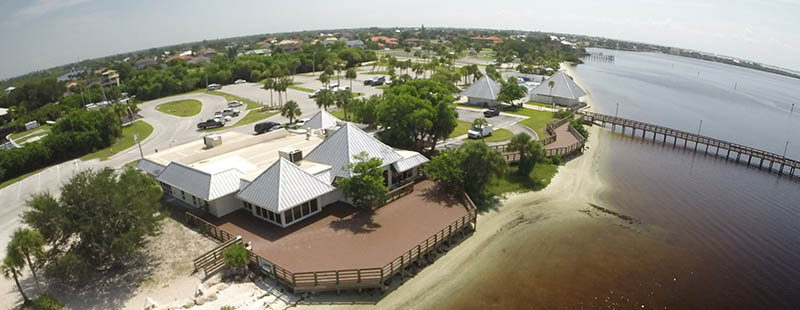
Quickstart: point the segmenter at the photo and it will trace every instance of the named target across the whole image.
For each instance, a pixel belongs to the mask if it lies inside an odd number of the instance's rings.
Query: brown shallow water
[[[442,301],[441,308],[479,308],[592,309],[603,308],[668,309],[797,309],[800,305],[800,183],[708,156],[603,131],[594,139],[599,139],[597,172],[606,185],[595,204],[635,218],[634,225],[609,217],[552,219],[564,222],[555,229],[541,229],[536,225],[523,225],[512,233],[522,236],[512,246],[502,242],[492,243],[474,255],[478,261],[492,261],[481,269],[481,277],[468,283],[449,299]],[[572,201],[565,203],[586,205],[587,201]]]

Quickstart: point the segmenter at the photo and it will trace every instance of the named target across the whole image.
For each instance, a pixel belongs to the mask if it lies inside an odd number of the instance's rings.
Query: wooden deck
[[[631,134],[635,137],[638,130],[643,138],[647,138],[648,131],[654,141],[660,138],[664,144],[668,143],[668,138],[672,138],[673,147],[678,147],[682,142],[684,150],[689,147],[689,141],[695,152],[701,151],[707,154],[713,154],[717,156],[724,156],[726,160],[734,159],[738,163],[743,163],[749,166],[756,166],[760,169],[764,169],[782,175],[786,174],[794,178],[800,178],[800,161],[788,158],[781,155],[734,143],[710,137],[643,122],[606,115],[598,113],[578,111],[577,114],[583,117],[584,122],[596,124],[603,126],[612,125],[612,127],[621,126],[623,134],[627,133],[627,129],[631,129]]]
[[[359,288],[382,288],[384,282],[399,274],[412,263],[418,263],[428,253],[438,248],[457,234],[464,235],[465,230],[474,229],[476,216],[474,205],[469,199],[455,201],[436,191],[433,181],[423,181],[414,185],[413,191],[376,210],[361,210],[346,204],[336,204],[325,207],[323,211],[288,228],[281,228],[257,218],[242,210],[221,218],[205,218],[219,229],[233,235],[241,235],[244,242],[252,244],[251,261],[260,264],[263,270],[288,286],[296,292],[333,290]]]

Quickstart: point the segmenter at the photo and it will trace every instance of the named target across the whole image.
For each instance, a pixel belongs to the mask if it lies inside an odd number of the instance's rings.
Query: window
[[[186,198],[185,193],[182,189],[181,192],[182,200],[184,200],[185,202]]]
[[[276,222],[275,217],[275,213],[270,211],[266,211],[268,212],[268,219],[274,222],[275,220]]]
[[[293,210],[287,210],[284,214],[286,220],[286,224],[288,224],[294,221],[294,217],[292,211]]]
[[[252,204],[251,204],[247,202],[243,202],[244,207],[248,210],[252,210]]]
[[[315,199],[310,202],[310,211],[312,212],[316,212],[318,209],[318,204],[317,199]]]
[[[160,184],[164,192],[165,193],[169,194],[171,196],[173,195],[172,190],[172,186],[169,185],[169,184],[162,182],[159,181]]]
[[[302,207],[298,206],[292,209],[292,213],[293,213],[295,219],[302,217],[301,208]]]
[[[263,218],[262,211],[263,213],[263,209],[259,207],[257,207],[256,210],[258,216],[262,216]]]
[[[195,196],[191,196],[192,198],[192,204],[194,205],[198,205],[197,198]]]
[[[302,213],[304,217],[310,213],[310,203],[307,202],[302,205]]]

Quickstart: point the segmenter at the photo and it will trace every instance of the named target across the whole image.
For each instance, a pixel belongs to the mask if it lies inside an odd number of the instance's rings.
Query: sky
[[[275,32],[371,27],[453,27],[507,29],[582,34],[672,46],[738,57],[800,71],[800,17],[800,0],[715,0],[697,1],[675,0],[568,1],[510,0],[494,2],[466,0],[450,1],[411,0],[397,1],[365,1],[361,0],[331,1],[304,0],[294,1],[248,0],[209,1],[151,0],[123,1],[97,0],[1,0],[0,5],[0,79],[87,59],[156,47],[196,41]]]

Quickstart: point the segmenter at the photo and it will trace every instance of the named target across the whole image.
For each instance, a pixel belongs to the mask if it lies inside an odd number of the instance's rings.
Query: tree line
[[[52,126],[49,134],[40,140],[28,143],[24,147],[5,150],[0,150],[0,180],[4,181],[48,166],[57,163],[84,155],[109,146],[121,135],[122,131],[119,116],[114,110],[109,108],[96,111],[88,111],[81,109],[77,109],[70,112]]]

